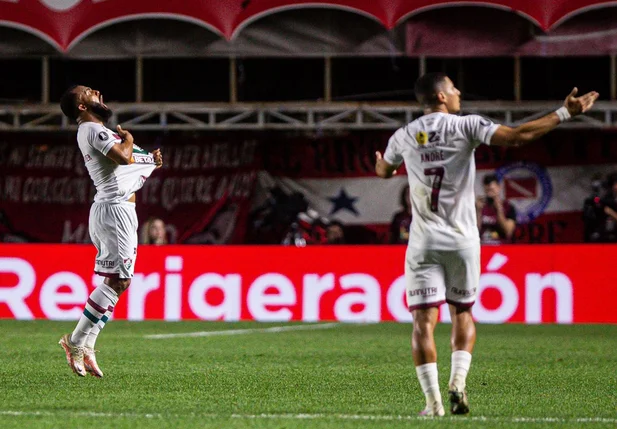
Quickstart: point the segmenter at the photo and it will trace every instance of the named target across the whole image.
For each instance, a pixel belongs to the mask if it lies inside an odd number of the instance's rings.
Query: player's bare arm
[[[604,213],[608,216],[612,217],[613,219],[617,220],[617,212],[608,206],[604,208]]]
[[[541,118],[521,125],[515,128],[504,126],[500,126],[495,132],[491,140],[491,145],[511,147],[516,147],[524,145],[538,139],[555,128],[562,122],[580,114],[587,112],[593,105],[599,96],[599,93],[593,91],[576,98],[579,89],[574,88],[570,94],[566,97],[563,107]]]
[[[134,138],[131,133],[125,130],[118,124],[117,129],[118,133],[122,139],[122,142],[113,145],[107,154],[107,157],[111,159],[120,165],[127,165],[132,163]],[[162,162],[162,156],[161,158],[161,164]]]
[[[375,155],[376,155],[376,159],[375,170],[378,177],[385,178],[389,178],[396,175],[396,171],[397,167],[390,164],[383,159],[381,152],[377,151]]]

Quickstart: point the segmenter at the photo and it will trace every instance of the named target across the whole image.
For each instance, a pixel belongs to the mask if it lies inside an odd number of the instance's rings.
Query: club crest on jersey
[[[127,258],[123,260],[124,267],[128,270],[130,270],[132,266],[133,262],[133,260],[131,258]]]
[[[416,141],[417,141],[419,145],[425,145],[428,141],[428,134],[424,131],[419,131],[416,135]]]

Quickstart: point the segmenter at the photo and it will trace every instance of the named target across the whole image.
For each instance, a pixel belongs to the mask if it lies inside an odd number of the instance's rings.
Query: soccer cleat
[[[450,409],[451,413],[460,415],[464,414],[468,414],[470,410],[469,405],[467,394],[465,390],[461,391],[455,390],[449,390]]]
[[[86,375],[86,372],[84,366],[84,347],[80,347],[73,344],[70,339],[71,334],[66,334],[60,339],[59,343],[65,351],[67,362],[74,373],[82,377]]]
[[[103,378],[103,373],[99,367],[97,363],[94,349],[89,347],[84,347],[84,365],[86,372],[95,377],[99,378]]]
[[[442,404],[440,403],[435,402],[432,406],[428,406],[422,411],[418,414],[419,416],[424,417],[440,417],[445,415],[445,412]]]

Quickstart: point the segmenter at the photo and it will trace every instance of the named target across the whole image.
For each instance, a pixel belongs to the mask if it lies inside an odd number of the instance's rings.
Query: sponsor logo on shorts
[[[111,268],[115,267],[115,261],[103,260],[96,259],[96,264],[102,268]]]
[[[476,288],[470,289],[472,290],[467,290],[459,289],[455,287],[450,288],[451,292],[457,295],[464,296],[464,297],[473,296],[476,292]]]
[[[423,297],[435,295],[437,294],[437,288],[435,287],[427,287],[429,288],[425,288],[412,290],[409,293],[410,296],[423,296]]]
[[[127,258],[123,260],[124,267],[128,270],[130,270],[133,264],[133,259],[131,258]]]

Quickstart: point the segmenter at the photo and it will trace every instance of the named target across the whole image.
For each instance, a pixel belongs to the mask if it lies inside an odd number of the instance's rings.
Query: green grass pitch
[[[298,329],[292,324],[182,322],[109,322],[97,343],[99,364],[105,373],[105,379],[80,378],[70,372],[58,342],[61,335],[71,330],[75,323],[0,320],[0,428],[92,428],[346,428],[529,427],[574,428],[617,427],[617,326],[566,326],[480,325],[468,384],[471,406],[471,415],[429,419],[416,418],[424,403],[410,355],[410,325],[391,323],[364,325],[338,324],[315,329]],[[440,325],[436,331],[440,385],[445,396],[449,375],[449,325]],[[153,339],[146,335],[251,329],[231,335]],[[284,331],[262,331],[275,326],[294,327]]]

